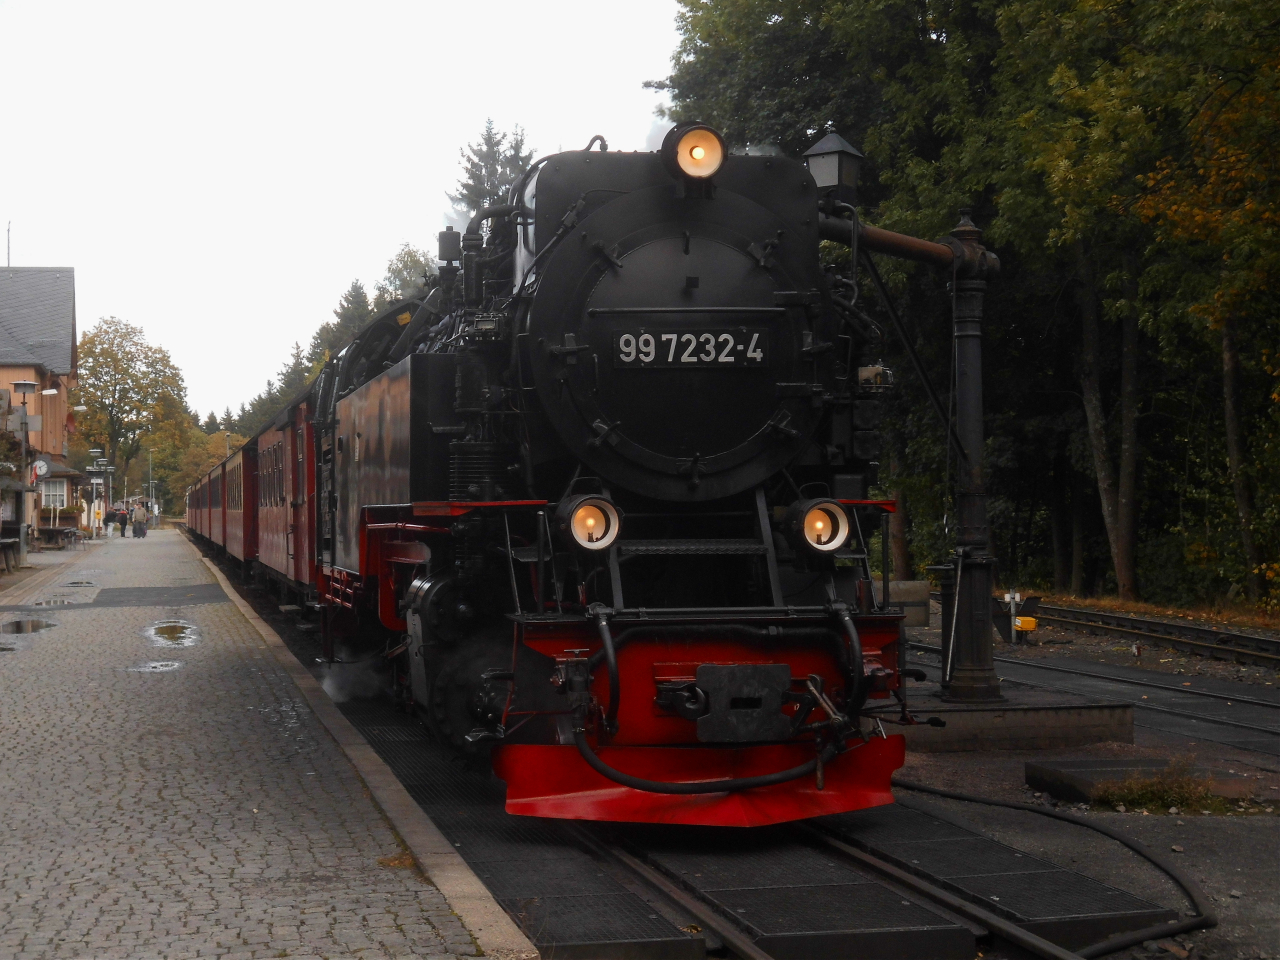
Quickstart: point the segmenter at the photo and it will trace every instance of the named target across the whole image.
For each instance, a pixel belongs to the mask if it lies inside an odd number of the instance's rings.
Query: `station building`
[[[79,518],[80,486],[86,478],[68,465],[69,444],[76,425],[67,394],[76,384],[77,338],[74,267],[7,267],[0,271],[0,413],[9,432],[14,434],[23,397],[16,394],[12,384],[24,381],[36,383],[35,391],[26,397],[28,424],[28,469],[33,476],[19,477],[17,471],[4,470],[0,482],[0,536],[15,536],[18,512],[16,499],[25,481],[28,485],[26,518],[34,525],[66,524],[71,517]]]

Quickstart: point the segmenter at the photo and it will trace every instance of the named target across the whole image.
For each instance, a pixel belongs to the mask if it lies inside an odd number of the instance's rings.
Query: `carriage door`
[[[285,555],[283,567],[287,572],[289,578],[296,581],[296,566],[294,562],[296,531],[293,505],[296,498],[294,494],[293,459],[291,455],[292,429],[289,423],[281,428],[281,439],[279,443],[280,499],[285,536]]]
[[[308,539],[305,532],[306,487],[304,458],[306,446],[303,428],[295,423],[293,430],[293,455],[291,459],[290,514],[292,576],[295,581],[304,584],[308,580],[306,567]],[[295,416],[301,417],[301,408]]]

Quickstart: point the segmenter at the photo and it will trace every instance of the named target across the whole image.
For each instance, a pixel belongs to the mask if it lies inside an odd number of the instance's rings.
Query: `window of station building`
[[[43,506],[53,508],[67,508],[67,481],[63,479],[53,479],[51,480],[41,480],[40,485]]]

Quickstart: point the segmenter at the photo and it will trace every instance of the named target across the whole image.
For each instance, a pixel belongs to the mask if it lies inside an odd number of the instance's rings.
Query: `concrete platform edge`
[[[907,749],[918,752],[950,752],[955,751],[1067,749],[1102,742],[1133,743],[1133,707],[1127,704],[1086,702],[1050,706],[1020,706],[1015,703],[983,708],[950,708],[912,703],[913,712],[920,716],[941,716],[948,725],[942,729],[922,725],[906,728]]]
[[[532,960],[540,955],[472,870],[404,788],[387,765],[337,707],[315,679],[272,628],[255,613],[211,560],[202,558],[232,602],[266,642],[279,663],[291,677],[319,720],[339,745],[369,789],[372,797],[409,849],[428,878],[438,888],[487,956],[508,960]]]

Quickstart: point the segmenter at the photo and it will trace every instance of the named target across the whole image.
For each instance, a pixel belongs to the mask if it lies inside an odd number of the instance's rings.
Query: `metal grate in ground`
[[[1072,949],[1096,942],[1116,932],[1135,929],[1177,918],[1177,912],[1035,857],[924,812],[899,804],[822,819],[821,824],[841,839],[1004,916],[1028,930]]]
[[[793,829],[781,827],[747,831],[725,829],[649,828],[627,830],[628,845],[677,882],[733,920],[763,949],[777,958],[904,958],[908,957],[967,958],[974,956],[974,933],[939,914],[912,895],[898,893],[828,852],[796,839]]]

